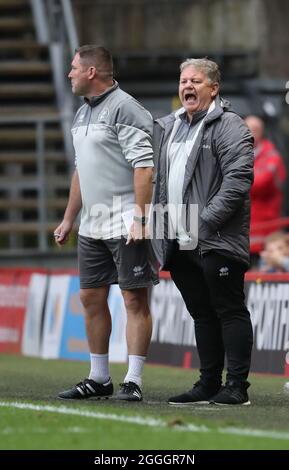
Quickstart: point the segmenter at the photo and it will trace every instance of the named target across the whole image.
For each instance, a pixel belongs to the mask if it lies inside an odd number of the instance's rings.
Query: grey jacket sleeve
[[[253,137],[242,119],[237,115],[230,112],[224,114],[223,118],[215,130],[215,148],[222,174],[223,179],[219,190],[209,202],[202,212],[201,217],[211,228],[217,230],[223,226],[226,221],[230,218],[241,205],[245,196],[249,193],[253,179],[253,165],[254,161],[253,150]]]
[[[120,106],[117,115],[116,129],[119,143],[126,159],[134,168],[141,167],[153,167],[153,152],[152,145],[153,119],[149,112],[144,108],[135,99],[126,99],[120,103]]]

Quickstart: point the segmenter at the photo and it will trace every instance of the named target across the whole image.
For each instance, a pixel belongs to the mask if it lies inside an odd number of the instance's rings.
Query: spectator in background
[[[284,233],[280,232],[275,232],[266,237],[264,244],[264,249],[261,253],[261,261],[260,270],[264,272],[289,272],[289,234]]]
[[[281,216],[282,204],[282,189],[286,176],[286,171],[282,157],[271,141],[264,138],[264,122],[257,116],[251,115],[246,118],[245,121],[252,133],[254,138],[254,181],[251,191],[251,225],[250,240],[251,244],[250,251],[253,260],[257,258],[260,251],[263,247],[264,237],[277,228],[266,228],[254,229],[255,224],[263,223],[277,219]]]

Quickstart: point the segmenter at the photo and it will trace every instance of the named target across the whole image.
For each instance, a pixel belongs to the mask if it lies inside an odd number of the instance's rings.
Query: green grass
[[[87,375],[88,364],[80,362],[41,360],[10,355],[0,355],[0,402],[19,402],[57,407],[64,406],[70,410],[77,410],[105,414],[108,418],[77,416],[42,410],[37,411],[0,406],[0,449],[14,450],[19,449],[171,449],[289,449],[289,394],[284,394],[282,388],[286,379],[281,377],[254,375],[250,377],[252,385],[249,389],[252,407],[233,407],[197,406],[183,409],[167,406],[166,401],[170,395],[189,389],[198,376],[197,371],[146,365],[144,376],[144,403],[135,403],[119,402],[113,398],[105,401],[90,400],[73,402],[60,401],[56,397],[58,392],[69,387]],[[123,416],[159,419],[162,425],[150,427],[144,424],[125,423],[111,420],[110,415],[118,415],[121,420]],[[111,373],[116,387],[122,380],[126,370],[126,365],[111,365]],[[248,435],[241,435],[242,428],[251,431]],[[253,435],[252,430],[259,430],[258,436]],[[192,425],[197,426],[196,431],[191,430]],[[234,428],[231,432],[228,428]]]

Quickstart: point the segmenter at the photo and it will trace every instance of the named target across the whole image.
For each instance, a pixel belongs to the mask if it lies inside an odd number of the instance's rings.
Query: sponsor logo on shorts
[[[221,269],[220,267],[219,274],[220,277],[227,276],[229,275],[229,268],[227,267],[222,267]]]
[[[135,266],[133,269],[134,275],[136,277],[143,275],[144,267],[139,266]]]

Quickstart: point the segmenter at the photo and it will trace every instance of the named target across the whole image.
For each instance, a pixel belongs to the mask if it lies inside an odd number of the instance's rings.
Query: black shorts
[[[103,240],[97,240],[79,235],[78,240],[78,254],[80,281],[80,286],[82,289],[89,288],[94,288],[118,283],[121,289],[126,290],[137,288],[147,287],[158,283],[158,270],[157,263],[154,257],[150,241],[146,240],[136,243],[132,243],[126,245],[126,238]]]

